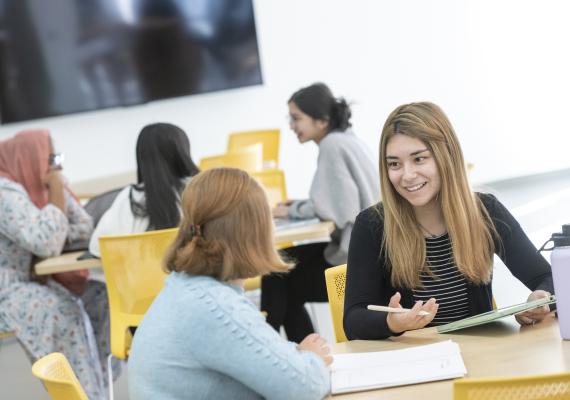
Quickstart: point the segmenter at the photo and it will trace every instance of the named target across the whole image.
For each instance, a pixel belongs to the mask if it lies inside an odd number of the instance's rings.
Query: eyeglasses
[[[59,170],[63,169],[64,155],[63,153],[51,153],[48,158],[48,162],[50,169]]]

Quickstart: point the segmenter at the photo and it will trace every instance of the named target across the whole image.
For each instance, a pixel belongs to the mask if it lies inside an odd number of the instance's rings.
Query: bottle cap
[[[551,239],[554,245],[554,247],[561,247],[570,246],[570,224],[566,224],[562,226],[562,233],[553,233],[551,237]]]

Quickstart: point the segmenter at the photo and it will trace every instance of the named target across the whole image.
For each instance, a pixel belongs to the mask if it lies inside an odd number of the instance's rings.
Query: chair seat
[[[66,357],[61,353],[51,353],[41,358],[34,363],[32,367],[32,373],[43,382],[46,389],[53,400],[89,400]]]
[[[14,336],[14,333],[12,332],[4,321],[4,320],[0,318],[0,339],[3,339],[9,337]]]

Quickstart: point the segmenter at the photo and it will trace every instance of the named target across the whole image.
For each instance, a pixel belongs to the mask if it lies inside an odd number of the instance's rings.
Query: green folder
[[[531,309],[555,303],[556,299],[554,295],[553,295],[532,301],[510,306],[503,308],[494,310],[456,321],[443,325],[437,326],[437,333],[445,333],[488,323],[505,317],[524,312]]]

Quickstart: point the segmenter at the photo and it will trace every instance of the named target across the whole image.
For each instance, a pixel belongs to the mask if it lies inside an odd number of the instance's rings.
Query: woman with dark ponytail
[[[335,223],[335,229],[331,236],[331,242],[299,246],[286,250],[287,254],[297,263],[295,267],[289,274],[274,274],[264,278],[262,282],[261,308],[268,313],[267,321],[277,330],[283,325],[289,339],[298,342],[314,330],[304,306],[304,302],[327,301],[324,270],[329,267],[346,263],[350,236],[356,216],[359,212],[378,201],[379,193],[378,173],[371,153],[364,143],[351,130],[351,110],[344,98],[335,98],[329,88],[323,83],[315,83],[294,93],[288,101],[291,128],[297,136],[300,143],[315,142],[319,147],[319,156],[308,199],[288,202],[277,206],[273,211],[275,217],[302,219],[317,218]]]

